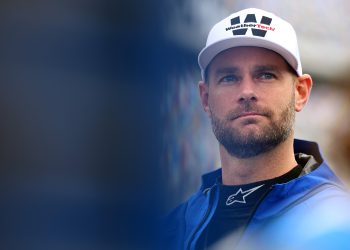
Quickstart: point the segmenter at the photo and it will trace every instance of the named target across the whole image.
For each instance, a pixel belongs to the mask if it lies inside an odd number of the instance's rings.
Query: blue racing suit
[[[350,249],[350,201],[348,193],[344,186],[323,159],[316,143],[299,140],[294,140],[294,152],[305,158],[305,164],[302,174],[297,178],[283,184],[275,184],[258,204],[248,223],[241,231],[238,237],[237,245],[227,245],[223,244],[215,249]],[[164,228],[164,249],[198,249],[198,241],[211,219],[216,209],[219,195],[216,179],[221,176],[221,168],[203,176],[201,188],[186,201],[180,205],[167,216]],[[314,164],[314,159],[319,164]]]

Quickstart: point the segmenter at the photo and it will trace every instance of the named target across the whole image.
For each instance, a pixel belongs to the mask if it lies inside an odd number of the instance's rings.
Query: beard
[[[268,109],[258,107],[254,102],[249,100],[235,110],[226,115],[224,119],[219,119],[211,110],[211,118],[212,128],[215,135],[220,144],[224,147],[229,154],[238,158],[248,158],[256,156],[271,150],[284,141],[292,134],[295,117],[294,104],[294,96],[293,96],[287,106],[281,109],[279,119],[275,121],[272,119],[274,112]],[[244,132],[236,127],[232,127],[232,121],[241,115],[244,112],[256,112],[266,117],[271,121],[271,125],[266,125],[259,130],[261,131],[248,131]],[[256,119],[245,118],[243,126],[254,123],[256,123]]]

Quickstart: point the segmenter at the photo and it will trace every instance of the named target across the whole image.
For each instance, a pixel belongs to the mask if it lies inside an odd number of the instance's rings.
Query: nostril
[[[238,100],[239,102],[252,101],[257,101],[257,99],[256,95],[252,94],[253,95],[244,95],[240,96]]]
[[[258,101],[257,100],[256,96],[252,96],[251,95],[250,100],[254,101]]]
[[[244,97],[240,97],[239,100],[239,102],[241,102],[245,101],[245,98]]]

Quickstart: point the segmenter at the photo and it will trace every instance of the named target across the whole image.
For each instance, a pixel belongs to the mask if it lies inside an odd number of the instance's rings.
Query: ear
[[[313,82],[311,76],[307,74],[305,74],[297,78],[297,80],[295,88],[295,111],[300,112],[306,104],[310,96],[311,91]]]
[[[208,102],[209,96],[209,84],[207,84],[203,81],[199,81],[198,85],[200,97],[201,99],[201,103],[204,110],[208,115],[210,115],[210,111]]]

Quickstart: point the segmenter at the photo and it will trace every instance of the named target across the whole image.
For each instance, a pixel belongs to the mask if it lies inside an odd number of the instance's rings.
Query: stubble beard
[[[280,114],[280,119],[274,121],[272,118],[274,113],[270,110],[262,108],[258,108],[254,103],[248,101],[240,107],[226,115],[224,119],[220,119],[211,111],[211,121],[214,134],[219,142],[226,150],[232,156],[239,158],[249,158],[260,155],[273,149],[278,145],[286,140],[292,134],[295,118],[294,103],[295,97],[293,96],[287,106],[283,108]],[[231,126],[232,120],[243,112],[257,112],[265,116],[271,121],[270,125],[266,125],[258,131],[241,132],[239,128]],[[246,123],[254,122],[247,119]]]

